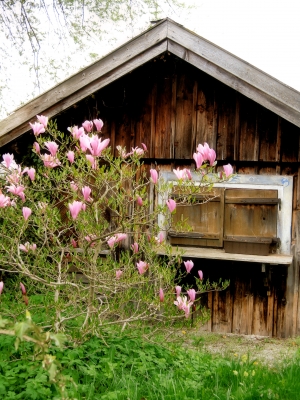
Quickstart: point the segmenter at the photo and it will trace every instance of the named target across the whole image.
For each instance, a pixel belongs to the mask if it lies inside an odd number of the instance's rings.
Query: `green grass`
[[[300,356],[296,356],[292,359],[271,370],[245,357],[230,359],[212,355],[206,352],[186,349],[177,344],[165,346],[144,341],[138,337],[133,338],[126,335],[114,335],[110,332],[101,339],[93,337],[77,347],[70,345],[64,350],[54,349],[53,353],[61,366],[65,379],[67,398],[72,399],[134,400],[167,399],[193,400],[198,399],[238,399],[243,400],[264,399],[298,400],[300,391]],[[48,375],[43,369],[39,357],[32,357],[32,344],[23,343],[18,350],[14,350],[14,341],[12,337],[0,336],[0,399],[61,399],[57,387],[49,382]]]

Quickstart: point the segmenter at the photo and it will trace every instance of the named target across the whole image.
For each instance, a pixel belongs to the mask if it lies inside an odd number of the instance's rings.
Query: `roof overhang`
[[[0,122],[0,147],[28,131],[28,124],[34,119],[37,114],[42,114],[52,117],[65,110],[94,92],[104,87],[161,54],[167,51],[184,60],[275,113],[281,117],[300,127],[300,93],[253,66],[203,38],[184,28],[170,19],[165,19],[104,57],[29,102],[13,112],[10,116]]]

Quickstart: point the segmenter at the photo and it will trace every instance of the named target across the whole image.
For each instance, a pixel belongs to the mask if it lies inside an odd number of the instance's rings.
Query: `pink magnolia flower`
[[[191,302],[194,302],[196,297],[196,291],[194,289],[190,289],[186,291],[188,292],[187,293],[189,297]]]
[[[166,201],[167,206],[170,212],[172,213],[176,208],[176,202],[172,199],[170,199]]]
[[[176,293],[176,297],[179,297],[181,293],[181,287],[180,286],[176,286],[175,289]]]
[[[160,232],[156,238],[155,236],[155,240],[157,244],[160,244],[164,242],[164,233],[162,232]]]
[[[43,124],[36,122],[33,124],[29,123],[32,129],[35,136],[39,136],[38,135],[45,132],[45,128]]]
[[[197,152],[201,153],[205,161],[206,160],[207,160],[208,153],[210,148],[209,147],[209,146],[205,141],[204,144],[205,145],[199,144],[197,148]]]
[[[78,187],[73,180],[72,182],[71,180],[70,185],[71,188],[75,193],[78,189]]]
[[[90,140],[89,136],[84,133],[85,134],[81,135],[79,139],[80,143],[80,147],[83,152],[86,152],[87,149],[90,149]]]
[[[73,248],[77,248],[78,246],[77,241],[76,243],[75,238],[74,240],[72,237],[71,242]]]
[[[158,172],[154,169],[150,169],[150,173],[151,177],[153,183],[156,184],[158,181]]]
[[[25,188],[23,186],[19,186],[11,185],[10,186],[6,186],[8,192],[10,192],[15,195],[19,196],[22,200],[24,203],[25,199],[25,195],[24,192]]]
[[[26,242],[25,245],[21,244],[20,243],[19,248],[22,252],[23,251],[27,253],[31,250],[31,251],[35,252],[37,247],[36,244],[32,244],[32,245],[28,242]]]
[[[22,173],[23,174],[27,173],[31,181],[33,181],[35,178],[35,174],[36,172],[34,168],[31,168],[25,167]]]
[[[120,279],[120,278],[123,273],[123,271],[121,270],[117,270],[116,273],[116,279]]]
[[[91,241],[95,240],[97,237],[96,235],[92,234],[90,235],[85,236],[85,240],[88,242],[90,242],[92,242],[90,247],[94,247],[96,244],[96,242],[93,242]]]
[[[181,170],[180,171],[179,167],[175,170],[174,168],[173,171],[174,173],[179,180],[191,180],[192,178],[191,171],[185,168]]]
[[[36,251],[37,245],[33,243],[34,244],[30,245],[30,250],[34,252]]]
[[[164,293],[162,288],[160,288],[159,292],[159,296],[160,302],[164,302]]]
[[[71,164],[74,162],[74,158],[75,156],[73,151],[68,151],[67,156],[68,159]]]
[[[7,153],[3,155],[4,165],[9,169],[11,164],[14,160],[14,155],[12,154]]]
[[[17,184],[18,186],[20,182],[22,177],[21,169],[22,168],[18,167],[18,170],[13,170],[10,174],[6,176],[6,180],[7,182],[16,186]]]
[[[44,143],[46,147],[47,147],[50,152],[50,154],[54,157],[56,154],[58,150],[59,145],[58,147],[57,143],[53,142],[46,142]]]
[[[139,249],[139,246],[137,242],[134,242],[131,246],[131,247],[133,251],[133,253],[136,253],[134,254],[138,253]]]
[[[195,161],[196,165],[196,169],[199,169],[203,163],[203,158],[202,154],[198,152],[199,153],[195,153],[193,154],[193,158]]]
[[[142,149],[138,147],[134,147],[136,148],[132,148],[131,154],[135,154],[139,156],[142,156],[143,155],[145,151]]]
[[[78,215],[82,208],[82,204],[84,204],[80,201],[73,201],[73,203],[69,203],[68,205],[71,215],[74,221],[76,219]]]
[[[26,295],[27,291],[26,293],[26,289],[23,283],[20,283],[20,288],[22,292],[22,295]]]
[[[107,242],[110,248],[111,248],[117,243],[121,241],[126,239],[127,238],[127,234],[123,233],[117,233],[117,234],[111,237],[107,238]]]
[[[27,207],[23,207],[22,210],[23,216],[25,220],[28,220],[29,216],[31,215],[32,211],[31,209]]]
[[[223,166],[224,172],[227,178],[228,177],[233,173],[233,167],[230,165],[232,164],[228,164]]]
[[[216,159],[216,153],[214,149],[210,149],[207,160],[210,162],[210,166],[213,166]]]
[[[212,167],[214,163],[216,158],[216,154],[214,150],[210,148],[208,144],[205,142],[203,146],[200,143],[197,148],[197,152],[201,154],[203,158],[203,160],[205,160],[209,161],[209,162]]]
[[[93,127],[93,122],[91,121],[86,120],[82,125],[83,127],[88,133],[92,131]]]
[[[149,266],[147,265],[149,264],[143,261],[140,261],[136,264],[138,269],[139,274],[141,274],[141,275],[145,273],[147,270]]]
[[[75,126],[73,127],[69,127],[67,128],[71,133],[74,139],[77,140],[84,134],[84,129],[83,127],[79,128],[77,127],[79,126]]]
[[[117,151],[118,150],[120,157],[124,158],[124,159],[129,155],[126,152],[126,148],[121,148],[123,147],[119,145],[117,146],[116,147]]]
[[[42,158],[45,167],[50,168],[55,168],[57,166],[61,165],[61,163],[57,157],[53,156],[50,154],[44,154],[42,155],[41,156],[41,160]]]
[[[97,135],[92,135],[91,139],[90,140],[90,144],[88,148],[93,156],[100,156],[103,150],[109,145],[110,139],[106,139],[102,141]]]
[[[90,197],[91,192],[91,188],[87,186],[86,186],[82,188],[82,193],[85,201],[91,201],[92,199]]]
[[[85,211],[86,211],[86,205],[84,202],[82,205],[82,210]]]
[[[87,162],[88,161],[91,165],[92,169],[96,169],[96,162],[95,158],[91,155],[86,155]]]
[[[147,150],[147,146],[143,143],[141,143],[142,146],[144,151],[146,152]]]
[[[28,253],[28,246],[26,246],[30,244],[28,242],[26,243],[24,244],[26,245],[20,244],[19,247],[20,250],[25,252]]]
[[[140,207],[141,206],[143,205],[143,201],[141,197],[139,195],[137,198],[137,203]]]
[[[47,127],[48,121],[48,117],[41,115],[40,116],[38,115],[36,116],[40,124],[42,124],[44,127],[45,128]]]
[[[10,199],[9,197],[4,195],[1,192],[0,195],[0,208],[4,208],[10,205],[11,204]]]
[[[184,264],[188,274],[189,273],[190,273],[191,270],[194,266],[194,264],[192,260],[187,260],[189,261],[185,261]]]
[[[1,281],[0,284],[0,295],[1,295],[3,291],[4,285],[3,281]]]
[[[102,120],[100,119],[94,119],[93,122],[95,126],[97,131],[101,131],[102,128],[104,124]]]
[[[37,154],[40,154],[40,147],[38,143],[36,142],[34,142],[33,147]]]
[[[202,270],[198,270],[199,279],[202,280],[203,280],[203,274]]]
[[[179,310],[183,310],[185,313],[185,317],[188,318],[190,311],[190,307],[192,306],[193,302],[189,301],[188,303],[187,298],[186,296],[181,297],[179,296],[175,302],[174,300],[174,304],[178,307]]]
[[[185,172],[188,180],[192,180],[192,175],[190,169],[185,169]]]

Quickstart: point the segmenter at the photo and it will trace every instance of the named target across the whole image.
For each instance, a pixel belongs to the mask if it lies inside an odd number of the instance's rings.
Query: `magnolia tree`
[[[76,318],[81,322],[81,326],[96,333],[99,326],[137,321],[162,320],[184,316],[188,318],[200,293],[219,288],[216,284],[204,283],[202,271],[195,271],[192,260],[184,261],[185,274],[196,274],[194,287],[182,286],[182,275],[178,274],[181,264],[181,254],[173,256],[166,240],[172,221],[171,216],[180,204],[194,201],[194,193],[208,193],[214,182],[230,178],[233,168],[227,164],[221,173],[215,174],[216,154],[207,144],[199,145],[194,155],[196,170],[200,175],[201,185],[193,179],[190,169],[173,170],[177,193],[185,193],[182,198],[172,196],[173,184],[164,182],[155,168],[148,170],[141,161],[147,149],[145,144],[127,151],[123,147],[117,146],[118,157],[114,156],[109,146],[109,139],[102,140],[99,135],[103,125],[102,120],[86,121],[81,126],[68,128],[70,135],[65,135],[57,130],[56,124],[44,116],[37,116],[38,122],[31,124],[36,140],[33,149],[39,159],[34,168],[17,165],[12,154],[4,154],[1,171],[0,216],[0,263],[2,271],[18,274],[31,280],[48,296],[53,296],[52,322],[56,330],[62,329],[69,320]],[[30,305],[30,297],[22,283],[21,288],[25,303]],[[165,258],[157,254],[165,253]],[[1,282],[0,293],[4,289]],[[164,221],[161,226],[157,221]]]

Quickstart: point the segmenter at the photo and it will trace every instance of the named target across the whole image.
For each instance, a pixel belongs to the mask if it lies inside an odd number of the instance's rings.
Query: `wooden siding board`
[[[204,142],[208,143],[210,147],[216,149],[217,137],[217,111],[215,105],[215,81],[208,75],[203,73],[199,73],[197,77],[197,87],[198,85],[196,108],[195,106],[196,114],[196,129],[195,146],[192,151],[195,152],[196,148],[199,143],[203,144]]]
[[[194,81],[192,77],[187,75],[183,71],[179,71],[177,78],[176,112],[176,116],[175,147],[175,159],[191,159],[192,157],[191,151],[192,145],[192,128],[193,114],[194,110],[192,109],[193,103],[193,91]]]
[[[278,120],[278,116],[272,112],[261,106],[257,106],[257,132],[259,136],[260,140],[259,147],[259,160],[264,162],[269,161],[278,161],[277,146],[277,142],[278,134],[277,136]]]
[[[298,160],[300,133],[300,129],[291,123],[285,120],[282,120],[281,127],[282,134],[281,137],[281,162],[296,162],[300,160]]]
[[[234,149],[237,138],[236,137],[236,111],[237,97],[236,92],[231,89],[220,83],[217,83],[215,86],[217,110],[217,116],[218,120],[217,125],[217,147],[216,145],[217,159],[220,160],[224,160],[228,159],[232,160],[235,158],[235,154]]]
[[[257,129],[257,104],[243,96],[240,96],[240,139],[239,160],[242,161],[248,161],[246,160],[257,161],[258,159],[258,149],[259,139]]]
[[[156,114],[155,126],[154,143],[154,151],[153,156],[156,158],[169,158],[172,134],[171,120],[172,118],[172,77],[169,73],[168,75],[163,75],[158,78],[157,89]]]

